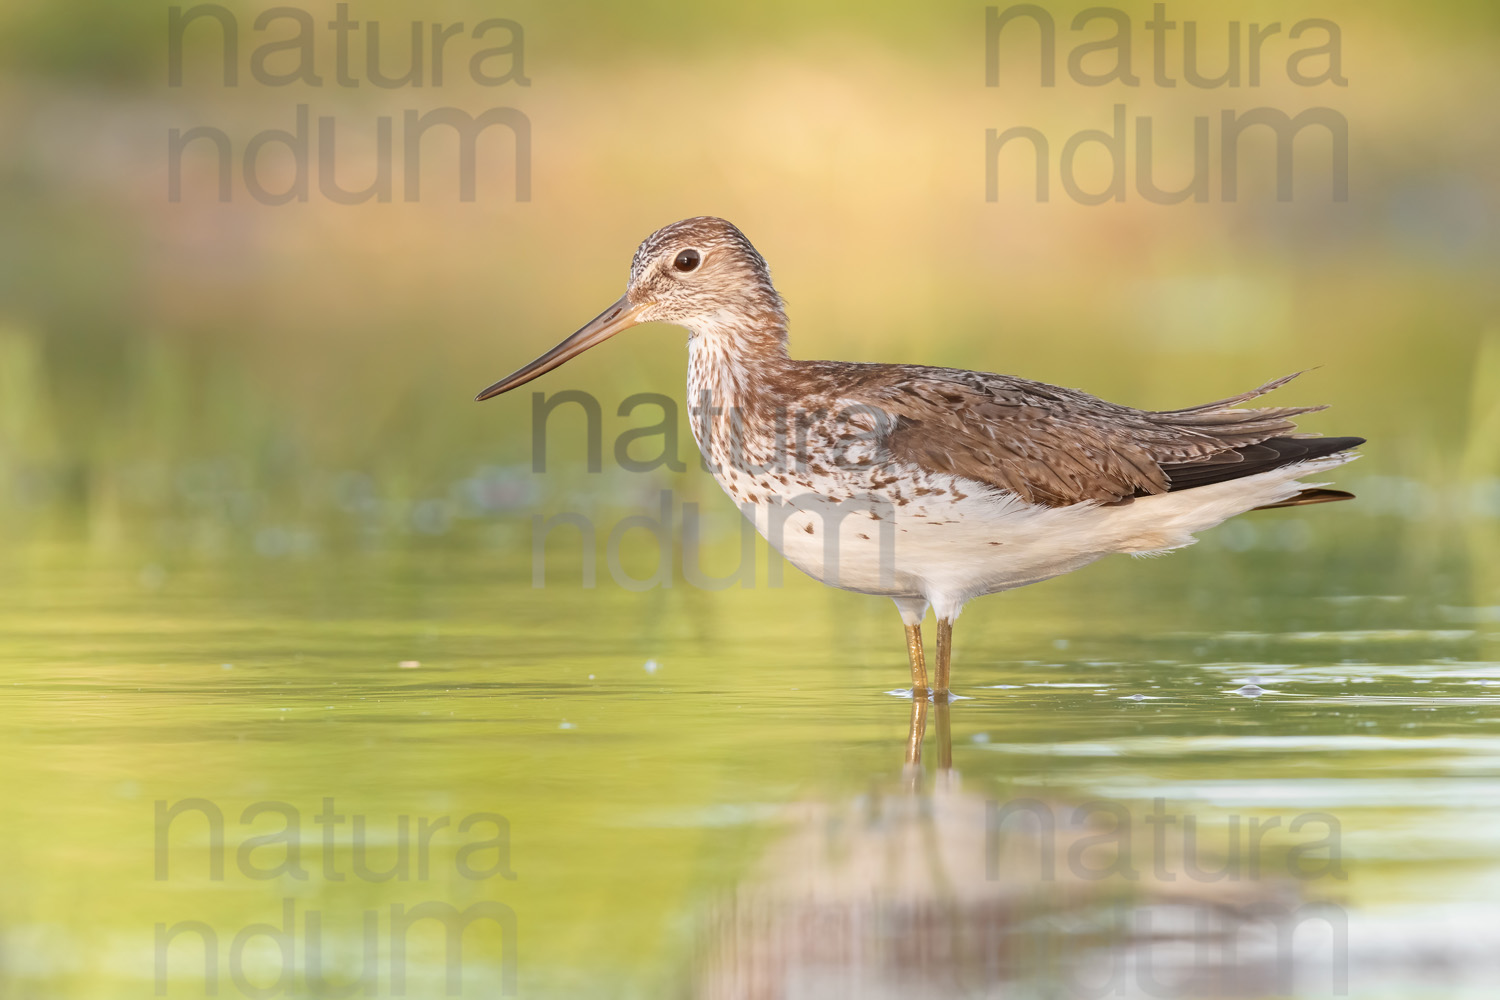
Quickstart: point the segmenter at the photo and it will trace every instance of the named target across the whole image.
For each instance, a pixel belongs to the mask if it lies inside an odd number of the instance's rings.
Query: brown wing
[[[1235,408],[1239,404],[1283,386],[1295,373],[1234,397],[1180,410],[1155,412],[1116,405],[1077,391],[1003,376],[949,369],[896,366],[866,366],[871,370],[841,388],[844,398],[878,407],[891,417],[884,441],[891,458],[929,471],[964,476],[1013,493],[1026,501],[1059,507],[1086,501],[1111,502],[1229,479],[1353,446],[1360,439],[1311,439],[1286,436],[1296,431],[1291,418],[1324,407]]]

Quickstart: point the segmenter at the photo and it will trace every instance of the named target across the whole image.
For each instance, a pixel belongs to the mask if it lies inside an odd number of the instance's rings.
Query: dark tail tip
[[[1295,438],[1289,439],[1304,451],[1296,456],[1295,460],[1304,461],[1350,450],[1366,443],[1365,438],[1355,436],[1339,437]],[[1274,439],[1279,442],[1287,439]]]

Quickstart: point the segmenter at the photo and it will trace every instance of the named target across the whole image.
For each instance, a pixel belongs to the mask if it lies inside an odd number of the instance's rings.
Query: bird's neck
[[[779,369],[788,363],[786,317],[778,301],[753,309],[725,309],[698,317],[684,324],[690,330],[689,349],[689,387],[696,394],[706,391],[711,393],[716,404],[731,405],[742,404],[769,371]]]
[[[795,364],[788,358],[786,321],[779,303],[753,317],[728,311],[697,318],[689,327],[688,399],[693,436],[719,477],[727,470],[743,466],[750,454],[766,462],[768,444],[762,432],[772,425],[780,402],[777,376]]]

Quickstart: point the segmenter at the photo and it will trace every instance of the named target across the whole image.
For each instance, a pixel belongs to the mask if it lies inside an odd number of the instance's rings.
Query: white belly
[[[1297,477],[1334,467],[1348,458],[1334,456],[1233,481],[1106,506],[1088,503],[1056,508],[1030,504],[975,482],[951,476],[922,478],[943,493],[897,505],[877,491],[851,493],[848,483],[814,481],[809,489],[769,482],[720,481],[769,543],[798,568],[824,583],[848,590],[895,597],[920,597],[940,608],[1063,574],[1111,553],[1156,553],[1193,544],[1194,534],[1252,508],[1292,497],[1305,485]],[[910,481],[902,483],[908,496],[912,493]]]
[[[890,596],[927,596],[936,591],[961,590],[972,595],[1005,590],[1066,572],[1102,556],[1097,537],[1098,507],[1045,508],[993,493],[976,483],[955,482],[964,499],[926,504],[913,501],[901,506],[867,495],[833,502],[818,494],[778,495],[741,505],[763,537],[791,563],[821,582],[847,590]]]

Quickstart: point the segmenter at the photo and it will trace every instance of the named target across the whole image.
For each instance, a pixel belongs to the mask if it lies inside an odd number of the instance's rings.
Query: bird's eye
[[[681,272],[691,272],[697,268],[701,260],[701,256],[699,252],[693,249],[688,249],[680,252],[673,261],[674,268]]]

